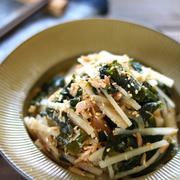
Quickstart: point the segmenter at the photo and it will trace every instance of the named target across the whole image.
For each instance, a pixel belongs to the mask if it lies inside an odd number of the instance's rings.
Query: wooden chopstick
[[[0,27],[0,38],[4,36],[4,35],[15,27],[26,19],[33,14],[39,10],[46,5],[49,1],[50,0],[40,0],[36,3],[34,3],[27,5],[26,5],[17,12],[13,13],[7,20],[6,23],[7,24],[2,27]]]

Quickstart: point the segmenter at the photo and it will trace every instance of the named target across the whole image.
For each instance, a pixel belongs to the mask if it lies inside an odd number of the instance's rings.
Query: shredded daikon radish
[[[96,136],[94,132],[94,130],[92,126],[91,126],[87,120],[81,118],[71,109],[68,110],[68,115],[74,124],[75,124],[80,127],[88,134],[93,138]]]
[[[142,67],[143,71],[144,72],[149,71],[149,75],[151,79],[155,79],[156,81],[156,79],[165,84],[169,87],[172,87],[174,83],[174,80],[156,71],[151,69],[152,68],[148,68],[144,66]]]
[[[177,133],[178,131],[179,130],[175,128],[171,128],[166,127],[162,128],[147,128],[141,129],[125,130],[120,128],[116,128],[113,132],[114,135],[123,134],[128,134],[141,133],[143,135],[172,135]]]
[[[66,105],[63,103],[56,103],[49,101],[48,100],[46,106],[51,107],[49,108],[54,108],[56,110],[60,110],[64,108],[65,108]]]
[[[105,148],[103,147],[99,149],[92,154],[90,155],[88,159],[90,160],[88,161],[97,161],[102,160],[103,153]]]
[[[93,174],[100,176],[103,172],[103,170],[97,167],[95,167],[91,164],[89,164],[85,162],[79,162],[81,163],[76,163],[76,167],[77,166],[82,169]]]
[[[112,165],[109,165],[108,168],[109,173],[109,177],[112,179],[114,176],[114,171]]]
[[[75,163],[75,159],[76,161],[75,157],[71,156],[72,155],[68,155],[64,153],[63,154],[62,153],[63,157],[71,163],[82,169],[95,175],[101,175],[103,172],[103,170],[97,167],[92,166],[92,164],[85,162],[83,162]]]
[[[162,141],[158,141],[149,145],[146,145],[135,149],[127,152],[116,155],[111,157],[107,157],[104,161],[99,161],[99,166],[102,168],[108,167],[108,166],[124,160],[127,160],[133,157],[141,154],[145,152],[153,150],[163,146],[165,146],[169,144],[166,140],[160,140]]]
[[[98,75],[99,73],[93,66],[88,63],[83,62],[82,58],[78,58],[78,62],[80,62],[83,66],[84,71],[89,75],[92,79]]]
[[[127,103],[135,109],[138,110],[142,107],[135,101],[135,100],[130,97],[130,96],[126,91],[126,90],[121,87],[116,85],[116,86],[119,90],[124,96],[123,95],[123,100],[127,101],[125,102]]]
[[[139,110],[141,107],[134,99],[126,97],[125,95],[123,98],[123,101],[125,101],[125,103],[132,107],[136,110]]]
[[[111,95],[110,95],[104,90],[102,90],[102,91],[107,98],[111,104],[122,118],[129,127],[130,125],[131,127],[132,123],[127,116],[116,102]]]
[[[114,109],[110,103],[108,102],[104,102],[103,98],[99,97],[101,96],[95,96],[94,94],[93,98],[95,99],[97,105],[103,113],[109,117],[115,124],[117,124],[118,127],[127,128],[127,125],[119,115]],[[107,101],[105,98],[104,99]]]
[[[152,87],[153,85],[153,87],[158,85],[158,84],[157,80],[153,80],[155,79],[151,80],[148,80],[148,82]]]
[[[145,165],[137,166],[135,168],[125,171],[123,171],[115,175],[115,177],[116,179],[126,176],[137,173],[145,169],[155,162],[158,158],[160,154],[159,149],[146,163]]]

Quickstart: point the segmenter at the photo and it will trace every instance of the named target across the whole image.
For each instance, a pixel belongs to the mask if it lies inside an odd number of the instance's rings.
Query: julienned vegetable
[[[40,88],[34,89],[36,93],[28,109],[28,116],[24,118],[25,123],[34,140],[36,145],[44,152],[53,158],[57,162],[65,163],[70,171],[74,173],[96,179],[102,177],[105,179],[115,179],[132,175],[137,173],[150,172],[148,168],[157,167],[159,163],[165,162],[170,159],[175,155],[177,147],[177,134],[178,130],[176,126],[175,115],[175,105],[172,99],[171,89],[173,85],[173,80],[143,65],[139,62],[130,58],[126,55],[120,56],[111,54],[105,51],[96,54],[92,54],[78,58],[79,65],[75,67],[71,78],[66,78],[66,83],[61,76],[56,76],[51,80],[46,83]]]

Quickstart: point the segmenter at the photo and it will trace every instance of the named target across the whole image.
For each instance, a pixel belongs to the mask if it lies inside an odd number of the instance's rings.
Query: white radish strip
[[[79,117],[72,109],[68,109],[68,115],[72,122],[76,125],[83,129],[85,132],[93,138],[95,137],[94,129],[93,128],[89,123],[88,121]]]
[[[83,68],[85,72],[86,73],[92,78],[93,78],[98,75],[98,71],[92,66],[88,63],[83,62],[83,59],[82,58],[78,58],[78,62],[80,62],[83,66]]]
[[[126,103],[132,107],[136,110],[139,110],[141,107],[134,99],[126,97],[125,95],[123,98],[123,99],[125,102]]]
[[[109,167],[108,165],[109,177],[112,179],[114,176],[114,171],[112,165],[110,165]]]
[[[173,101],[162,91],[159,87],[155,86],[156,89],[159,93],[167,102],[172,108],[175,108],[175,105]]]
[[[116,86],[120,91],[123,95],[129,98],[130,98],[129,94],[127,93],[125,89],[124,90],[121,86],[117,86],[116,84]]]
[[[47,103],[48,104],[43,104],[43,106],[47,106],[56,110],[60,110],[65,108],[66,105],[63,103],[59,103],[55,102],[57,103],[53,102],[52,102],[48,100]]]
[[[137,173],[145,169],[155,162],[159,156],[160,154],[159,149],[146,163],[145,165],[138,166],[132,169],[118,173],[119,174],[116,174],[114,178],[116,179],[121,178],[125,176],[126,176]]]
[[[156,79],[165,84],[169,87],[172,87],[174,83],[174,80],[156,71],[151,69],[152,68],[148,68],[143,66],[142,68],[144,72],[150,71],[148,72],[150,73],[148,73],[150,78],[155,79],[156,81]]]
[[[135,100],[130,97],[130,96],[126,91],[126,90],[119,86],[116,86],[118,89],[124,96],[123,98],[126,102],[127,103],[134,108],[134,109],[139,110],[141,107]]]
[[[79,86],[90,96],[94,95],[94,94],[88,83],[84,80],[82,79],[81,78],[78,82]]]
[[[63,154],[64,158],[68,160],[68,161],[74,165],[75,165],[80,168],[86,171],[94,174],[99,176],[100,175],[103,173],[103,170],[97,167],[92,166],[92,164],[87,164],[89,163],[83,162],[75,163],[75,159],[76,161],[75,157],[71,156],[72,155],[68,155],[64,153]]]
[[[99,168],[95,167],[92,165],[85,162],[78,162],[80,163],[76,163],[75,165],[84,170],[91,173],[96,175],[99,176],[103,173],[103,170]]]
[[[165,84],[169,87],[172,87],[174,83],[174,80],[158,72],[151,69],[152,73],[156,76],[154,77],[157,77],[157,79]]]
[[[163,146],[165,146],[169,144],[166,140],[162,140],[157,142],[156,142],[149,145],[146,145],[135,149],[130,151],[119,154],[111,157],[107,157],[103,162],[103,160],[99,162],[99,166],[102,168],[108,167],[110,165],[120,162],[124,160],[127,160],[133,157],[141,154],[145,152],[153,150]]]
[[[165,127],[163,128],[147,128],[141,129],[125,130],[120,128],[116,128],[113,132],[114,135],[123,134],[128,134],[141,133],[143,135],[172,135],[177,133],[178,131],[178,129]]]
[[[93,161],[91,162],[96,161],[102,160],[103,153],[105,148],[103,147],[99,149],[92,154],[90,155],[88,159],[90,160],[88,161]]]
[[[96,95],[92,96],[96,102],[97,105],[103,113],[104,114],[108,116],[116,125],[117,123],[117,126],[123,128],[127,128],[127,124],[124,121],[114,109],[111,104],[104,98],[103,98],[100,96],[94,96]],[[106,100],[106,102],[104,101]]]
[[[99,51],[100,58],[98,59],[99,63],[105,63],[114,62],[112,61],[117,60],[120,64],[124,62],[127,62],[131,59],[126,55],[116,55],[108,52],[104,50],[100,52]]]
[[[157,80],[148,80],[148,82],[152,87],[153,85],[153,87],[158,85],[158,84]]]
[[[105,90],[101,90],[107,98],[111,104],[122,118],[129,127],[130,125],[131,127],[132,123],[127,116],[116,102],[111,95],[108,94]]]

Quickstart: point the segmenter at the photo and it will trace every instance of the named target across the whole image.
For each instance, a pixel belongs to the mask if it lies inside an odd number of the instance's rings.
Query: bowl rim
[[[0,69],[2,65],[8,61],[9,56],[15,52],[13,51],[15,51],[29,41],[30,41],[41,33],[45,32],[46,31],[50,30],[59,26],[63,26],[69,24],[77,23],[78,22],[95,21],[111,21],[123,23],[131,25],[148,30],[149,31],[156,33],[160,36],[169,40],[173,43],[174,43],[179,46],[180,46],[180,42],[176,41],[178,40],[173,39],[170,37],[160,32],[148,27],[138,24],[134,23],[134,22],[122,20],[110,18],[86,18],[84,19],[74,20],[66,22],[56,24],[42,30],[29,37],[22,42],[18,45],[10,52],[8,54],[5,58],[3,58],[2,62],[0,64]]]

